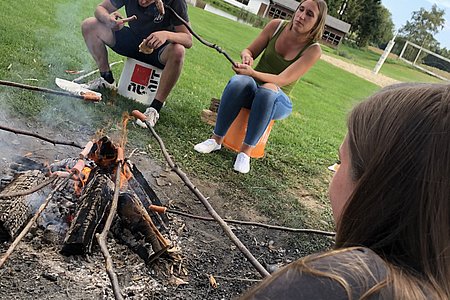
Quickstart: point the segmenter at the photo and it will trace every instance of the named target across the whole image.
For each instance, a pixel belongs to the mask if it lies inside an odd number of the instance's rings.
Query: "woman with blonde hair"
[[[405,86],[396,86],[380,91],[355,107],[348,118],[348,133],[339,150],[341,163],[331,182],[329,191],[332,208],[337,230],[334,250],[300,259],[284,268],[243,297],[243,299],[450,299],[450,86],[437,84],[420,84]]]
[[[233,169],[241,173],[248,173],[250,169],[250,154],[269,125],[270,121],[284,119],[292,112],[292,103],[289,97],[290,92],[301,77],[314,65],[321,55],[321,49],[317,41],[321,38],[324,28],[327,11],[327,6],[325,0],[302,0],[299,5],[291,22],[278,19],[270,21],[250,46],[241,52],[242,64],[237,64],[232,69],[238,74],[231,78],[222,95],[215,127],[212,137],[201,143],[195,145],[194,149],[201,153],[209,153],[220,149],[226,133],[242,108],[247,108],[251,110],[249,116],[245,138],[235,162]],[[253,62],[262,52],[262,56],[256,68],[252,68]]]

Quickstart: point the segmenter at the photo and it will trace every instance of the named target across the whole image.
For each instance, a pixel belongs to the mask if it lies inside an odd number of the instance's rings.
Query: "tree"
[[[367,46],[370,43],[380,44],[388,41],[392,38],[394,26],[389,11],[381,5],[381,0],[328,0],[329,14],[347,23],[351,24],[350,34],[351,36],[355,35],[358,46],[363,47]]]
[[[445,12],[443,9],[439,9],[435,3],[430,10],[432,11],[428,11],[421,7],[419,11],[413,11],[411,20],[406,23],[400,30],[399,33],[405,37],[408,40],[428,49],[438,47],[439,43],[435,40],[434,35],[444,28],[445,21],[445,17],[444,19]]]
[[[357,0],[346,0],[341,7],[341,20],[353,25],[351,31],[355,32],[358,25],[358,21],[361,16],[363,13],[363,1]]]
[[[362,2],[361,12],[358,19],[356,23],[357,43],[358,47],[365,47],[374,39],[381,27],[382,22],[381,9],[381,0],[366,0]]]
[[[378,12],[380,16],[381,22],[379,26],[378,30],[371,41],[375,44],[379,46],[386,44],[393,38],[394,34],[394,28],[395,28],[394,24],[392,20],[392,16],[390,12],[386,7],[382,6],[381,6]]]
[[[336,18],[339,18],[340,20],[339,11],[340,9],[345,0],[328,0],[327,2],[328,10],[328,14]]]

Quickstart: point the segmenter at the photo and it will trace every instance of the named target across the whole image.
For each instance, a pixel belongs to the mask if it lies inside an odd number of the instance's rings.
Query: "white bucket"
[[[123,96],[139,101],[147,105],[151,104],[156,94],[161,76],[163,70],[132,58],[127,58],[119,80],[118,93]]]

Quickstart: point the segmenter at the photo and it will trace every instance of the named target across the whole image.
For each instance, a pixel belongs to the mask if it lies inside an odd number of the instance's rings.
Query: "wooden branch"
[[[304,229],[292,228],[280,226],[254,222],[229,219],[223,219],[225,222],[235,224],[256,226],[265,228],[285,231],[292,232],[307,233],[318,234],[328,236],[335,236],[335,232],[331,232],[313,229]],[[154,205],[150,205],[150,209],[158,212],[167,213],[171,213],[188,217],[201,220],[208,221],[216,221],[213,218],[195,215],[184,212],[171,209],[168,209],[164,207],[159,207]]]
[[[194,186],[185,173],[178,168],[174,163],[170,157],[169,153],[168,153],[162,140],[141,112],[135,110],[131,113],[135,116],[146,123],[147,127],[158,142],[165,158],[169,165],[175,173],[179,176],[192,192],[193,192],[206,208],[211,216],[217,221],[224,231],[225,233],[263,277],[267,277],[271,275],[256,259],[241,241],[237,237],[226,223],[214,209],[203,194]]]
[[[233,281],[239,281],[256,282],[261,282],[261,280],[257,279],[242,278],[236,277],[228,277],[216,275],[214,277],[218,279],[228,280]]]
[[[114,271],[113,266],[112,259],[107,247],[106,242],[106,238],[110,228],[113,220],[116,214],[120,189],[120,185],[122,168],[122,161],[119,161],[117,166],[116,175],[115,185],[115,189],[109,213],[105,225],[101,234],[96,234],[97,239],[102,253],[105,259],[106,263],[106,270],[110,279],[114,295],[116,299],[122,300],[123,298],[119,285],[117,276]]]
[[[96,69],[88,73],[76,78],[72,80],[73,82],[78,83],[84,79],[98,72],[100,70]],[[124,62],[121,60],[119,61],[117,61],[110,64],[108,65],[111,67],[115,65]]]
[[[218,52],[224,55],[229,62],[234,66],[237,67],[237,63],[219,46],[215,44],[213,44],[201,38],[198,34],[194,32],[187,22],[173,10],[173,8],[165,4],[164,3],[164,7],[171,11],[174,16],[181,22],[183,23],[183,24],[193,36],[203,44],[209,47],[214,49]]]
[[[0,199],[3,199],[9,197],[15,197],[28,195],[33,193],[43,188],[54,181],[58,177],[53,177],[49,179],[29,189],[20,191],[14,193],[0,194]]]
[[[16,87],[29,90],[42,92],[63,96],[80,99],[84,100],[99,101],[98,97],[92,97],[94,96],[88,93],[87,93],[83,95],[78,95],[67,92],[55,90],[50,89],[41,87],[33,86],[19,83],[2,80],[0,80],[0,85],[10,86],[12,87]]]
[[[29,136],[35,137],[53,144],[54,145],[58,144],[71,146],[83,149],[83,147],[78,144],[74,142],[69,142],[54,140],[51,139],[40,135],[35,133],[30,132],[17,129],[15,129],[0,125],[0,129],[3,130],[15,133],[16,134],[28,135]]]
[[[7,251],[4,255],[0,260],[0,268],[1,268],[7,259],[15,249],[18,244],[22,239],[29,231],[37,219],[40,215],[45,209],[52,198],[54,193],[58,191],[70,180],[71,176],[62,180],[50,193],[41,205],[36,213],[28,223],[22,231],[16,238],[10,246]]]

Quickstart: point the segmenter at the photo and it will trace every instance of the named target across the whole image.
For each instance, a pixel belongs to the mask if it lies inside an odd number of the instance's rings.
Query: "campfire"
[[[16,169],[16,176],[9,182],[2,182],[3,188],[0,197],[0,241],[15,239],[39,206],[43,204],[45,197],[51,194],[52,202],[39,220],[45,227],[54,229],[56,235],[61,237],[61,247],[60,252],[64,255],[85,255],[94,252],[95,238],[99,239],[99,233],[108,229],[107,219],[113,213],[110,231],[116,240],[126,245],[144,260],[147,265],[168,251],[170,244],[161,233],[167,232],[168,220],[167,215],[157,213],[150,209],[150,205],[162,205],[158,197],[137,167],[129,159],[125,159],[123,147],[114,143],[109,137],[104,136],[97,140],[88,142],[77,158],[70,157],[49,165],[33,161],[25,157],[19,157],[11,167]],[[113,209],[114,199],[117,194],[117,207]]]

